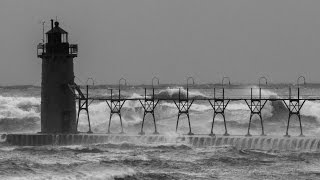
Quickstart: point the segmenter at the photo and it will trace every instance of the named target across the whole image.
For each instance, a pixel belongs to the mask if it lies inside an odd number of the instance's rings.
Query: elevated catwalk
[[[190,117],[190,107],[196,102],[202,104],[206,103],[210,104],[213,115],[211,127],[210,136],[214,136],[215,134],[213,130],[217,115],[221,115],[224,122],[225,136],[229,135],[227,127],[226,112],[227,107],[230,102],[245,102],[250,113],[247,132],[246,136],[251,136],[250,132],[252,122],[254,115],[259,117],[261,125],[261,135],[265,137],[264,122],[262,114],[263,109],[267,103],[278,102],[283,103],[288,112],[288,119],[287,119],[285,136],[290,137],[289,133],[290,121],[294,115],[298,118],[300,130],[300,136],[303,137],[303,127],[301,117],[301,110],[306,101],[320,101],[320,96],[315,96],[311,94],[305,94],[302,96],[300,92],[300,82],[302,79],[305,86],[305,76],[300,76],[297,80],[297,88],[288,87],[288,93],[272,95],[263,93],[261,92],[267,88],[261,89],[261,80],[265,80],[267,86],[267,78],[263,77],[259,77],[259,84],[258,88],[234,88],[236,87],[225,89],[224,82],[225,79],[229,80],[229,85],[231,85],[230,78],[226,77],[222,79],[221,87],[217,88],[215,87],[206,89],[212,89],[213,94],[208,93],[207,95],[189,95],[189,81],[191,80],[193,86],[195,83],[193,77],[187,77],[186,90],[182,88],[178,88],[178,93],[169,95],[165,93],[161,93],[164,87],[157,88],[157,93],[155,93],[154,80],[157,80],[159,86],[159,80],[156,76],[152,80],[152,88],[144,88],[144,94],[140,94],[136,97],[121,94],[122,81],[124,81],[124,86],[128,85],[126,79],[122,78],[119,81],[118,89],[105,89],[110,91],[110,93],[102,96],[100,95],[89,93],[89,87],[94,88],[94,81],[91,77],[87,81],[92,79],[92,85],[81,86],[75,83],[68,85],[78,103],[76,123],[76,130],[78,127],[80,114],[82,110],[86,112],[88,123],[88,133],[92,133],[91,126],[89,108],[90,104],[95,101],[102,102],[106,102],[110,111],[108,127],[108,134],[111,133],[110,125],[114,114],[118,115],[119,117],[121,128],[121,132],[124,132],[123,128],[122,115],[121,111],[124,104],[129,101],[134,102],[140,102],[141,106],[143,109],[143,116],[139,135],[144,135],[144,124],[146,115],[151,114],[153,119],[154,127],[154,134],[158,134],[155,113],[157,105],[163,102],[171,102],[177,107],[177,112],[176,131],[178,131],[179,122],[182,115],[187,117],[189,129],[188,135],[193,135],[192,129],[192,125]],[[245,92],[249,90],[250,94]],[[116,95],[115,91],[119,92]]]
[[[216,146],[225,146],[229,145],[242,150],[248,149],[257,150],[292,151],[304,151],[315,152],[320,151],[320,138],[316,137],[294,137],[260,136],[253,136],[249,137],[241,136],[221,136],[195,135],[191,136],[187,135],[177,136],[176,137],[160,135],[147,135],[143,136],[137,135],[109,134],[7,134],[9,135],[4,135],[7,143],[11,145],[26,146],[56,145],[62,146],[67,145],[78,145],[102,143],[121,143],[125,142],[134,143],[150,144],[159,143],[183,143],[191,145],[195,147]]]

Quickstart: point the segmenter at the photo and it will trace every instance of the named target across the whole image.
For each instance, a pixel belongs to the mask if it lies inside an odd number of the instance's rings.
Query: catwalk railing
[[[216,115],[222,115],[224,122],[225,136],[229,135],[226,122],[225,111],[229,103],[233,101],[243,101],[247,105],[250,112],[250,116],[248,126],[248,130],[246,136],[251,136],[250,131],[253,116],[255,115],[259,117],[261,125],[261,136],[265,136],[264,127],[264,123],[262,115],[262,111],[268,101],[282,101],[288,111],[288,118],[285,136],[289,137],[290,120],[294,115],[298,117],[300,132],[300,136],[303,136],[303,128],[301,120],[301,109],[306,101],[320,101],[320,96],[308,94],[301,95],[301,88],[299,84],[299,77],[297,87],[288,87],[287,93],[266,95],[262,91],[270,89],[265,84],[263,88],[260,82],[263,77],[259,79],[259,87],[252,88],[225,88],[223,81],[221,86],[212,88],[213,94],[199,97],[200,96],[190,96],[190,92],[189,83],[185,86],[184,93],[181,93],[182,88],[179,88],[177,96],[165,97],[159,96],[159,93],[155,93],[155,91],[160,91],[165,89],[154,88],[153,82],[152,87],[143,89],[143,94],[137,98],[123,96],[121,87],[126,86],[126,80],[122,78],[117,89],[108,89],[110,93],[108,96],[101,96],[89,94],[89,88],[94,86],[87,85],[81,88],[75,84],[69,86],[78,101],[78,107],[77,126],[79,119],[80,111],[85,110],[87,114],[89,130],[88,133],[92,133],[90,124],[89,111],[90,104],[94,101],[104,101],[110,110],[109,123],[107,133],[111,133],[110,126],[113,114],[117,114],[120,118],[121,132],[119,133],[124,133],[122,122],[121,110],[126,101],[139,101],[144,111],[143,117],[142,119],[140,135],[144,135],[143,127],[144,125],[146,114],[152,114],[154,125],[154,134],[159,134],[154,114],[157,106],[162,101],[172,101],[178,110],[176,127],[177,132],[181,115],[186,115],[187,117],[189,129],[188,135],[193,135],[190,119],[190,107],[197,101],[206,101],[211,105],[213,112],[213,116],[211,130],[208,135],[214,136],[213,129]],[[194,85],[194,78],[188,78],[188,82],[191,79]],[[121,85],[121,81],[124,81],[124,85]],[[155,78],[152,80],[158,80],[159,79]],[[229,94],[225,92],[229,90]],[[242,92],[238,94],[236,91]],[[117,91],[117,95],[113,93]]]

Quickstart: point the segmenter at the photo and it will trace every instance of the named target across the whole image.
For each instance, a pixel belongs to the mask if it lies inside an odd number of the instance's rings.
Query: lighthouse
[[[41,93],[41,133],[76,133],[77,129],[76,124],[76,116],[75,97],[73,92],[69,87],[70,84],[74,84],[74,75],[73,60],[77,55],[78,46],[75,44],[69,44],[68,39],[68,33],[59,26],[59,22],[51,20],[51,28],[45,35],[43,42],[38,45],[37,50],[37,56],[42,59]]]

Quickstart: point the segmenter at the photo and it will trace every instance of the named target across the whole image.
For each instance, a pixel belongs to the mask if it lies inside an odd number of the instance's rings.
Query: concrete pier
[[[55,146],[92,144],[101,143],[120,143],[124,142],[135,143],[144,143],[148,144],[159,143],[185,143],[195,147],[216,146],[223,146],[230,145],[243,150],[247,149],[256,150],[293,151],[304,151],[315,152],[320,151],[320,138],[314,137],[294,137],[264,136],[254,136],[250,137],[240,136],[213,136],[199,135],[189,136],[187,135],[171,137],[173,136],[157,135],[147,135],[143,136],[137,135],[107,134],[9,134],[1,136],[8,144],[20,146],[34,146],[51,145]]]

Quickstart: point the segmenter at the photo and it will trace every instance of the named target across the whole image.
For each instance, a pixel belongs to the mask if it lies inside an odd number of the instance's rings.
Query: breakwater
[[[111,134],[6,134],[8,135],[1,135],[5,142],[11,145],[26,146],[35,146],[52,145],[56,146],[88,144],[111,143],[121,143],[125,142],[134,143],[145,143],[149,144],[158,143],[185,143],[196,147],[213,146],[233,146],[238,149],[266,150],[281,151],[311,151],[313,152],[320,151],[320,138],[314,137],[294,137],[264,136],[253,136],[249,137],[243,136],[216,136],[196,135],[192,136],[184,135],[176,136],[154,135],[147,135],[143,136],[135,135]]]

